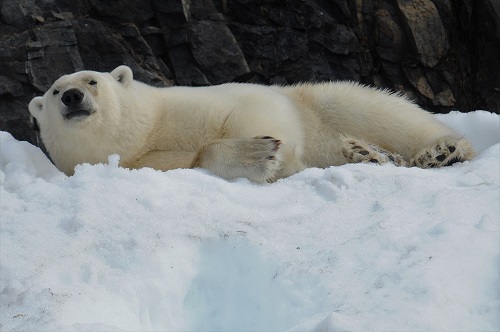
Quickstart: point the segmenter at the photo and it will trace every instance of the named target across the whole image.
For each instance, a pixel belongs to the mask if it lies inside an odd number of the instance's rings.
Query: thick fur
[[[30,114],[38,120],[42,139],[55,165],[68,175],[73,174],[75,165],[82,163],[105,163],[110,154],[120,154],[122,166],[132,168],[150,167],[160,170],[201,167],[227,179],[245,177],[257,182],[265,182],[288,176],[309,167],[325,167],[355,162],[385,163],[389,162],[402,166],[437,167],[471,159],[475,154],[469,143],[431,115],[400,95],[359,85],[351,82],[334,82],[283,87],[233,83],[207,87],[181,87],[155,88],[134,80],[130,67],[121,66],[109,73],[84,71],[60,77],[42,97],[35,97],[29,104]]]

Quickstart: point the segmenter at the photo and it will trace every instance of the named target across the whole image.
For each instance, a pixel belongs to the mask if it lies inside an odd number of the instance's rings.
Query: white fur
[[[424,167],[426,153],[434,151],[432,158],[438,156],[436,146],[452,146],[443,164],[454,158],[458,161],[470,159],[474,154],[471,147],[450,129],[439,122],[432,116],[401,96],[350,82],[335,82],[284,87],[234,83],[208,87],[183,87],[155,88],[134,80],[130,68],[121,65],[110,73],[84,71],[60,77],[42,97],[34,97],[29,106],[30,113],[38,120],[43,141],[55,165],[67,174],[72,174],[76,165],[82,163],[105,163],[109,154],[120,154],[122,166],[131,168],[150,167],[161,170],[177,168],[204,167],[225,178],[246,177],[254,181],[263,182],[290,175],[310,166],[325,167],[358,161],[350,158],[345,141],[348,137],[361,142],[377,146],[389,153],[397,154],[409,163]],[[68,120],[62,115],[66,107],[60,97],[70,89],[77,89],[84,94],[83,107],[91,109],[92,115]],[[416,158],[423,160],[421,166]]]

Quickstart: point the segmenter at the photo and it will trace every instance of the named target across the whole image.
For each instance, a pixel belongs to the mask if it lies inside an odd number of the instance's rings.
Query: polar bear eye
[[[90,80],[89,83],[91,85],[95,85],[98,83],[94,80]]]
[[[59,94],[59,90],[55,89],[53,92],[53,95],[55,95]]]

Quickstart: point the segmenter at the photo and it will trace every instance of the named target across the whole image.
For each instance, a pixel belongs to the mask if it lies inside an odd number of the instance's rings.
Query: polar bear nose
[[[64,93],[61,98],[62,102],[67,106],[74,106],[79,104],[83,100],[84,94],[80,91],[76,89],[70,89],[65,92]]]

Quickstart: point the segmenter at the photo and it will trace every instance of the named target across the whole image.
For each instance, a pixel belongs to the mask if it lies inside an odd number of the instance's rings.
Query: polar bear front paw
[[[420,150],[411,160],[411,165],[423,168],[434,168],[438,167],[449,166],[455,163],[472,159],[474,157],[475,153],[470,143],[464,139],[453,137],[446,137],[439,140],[434,144],[427,148]]]
[[[275,180],[281,170],[282,156],[280,147],[282,143],[281,140],[268,136],[259,136],[251,138],[223,139],[216,140],[202,147],[198,152],[191,167],[200,167],[205,168],[226,179],[231,179],[243,177],[259,183],[269,182]]]
[[[269,182],[275,180],[278,173],[281,168],[282,157],[280,148],[282,141],[270,136],[257,136],[251,139],[241,139],[240,142],[239,151],[241,166],[244,170],[246,177],[256,182]]]

